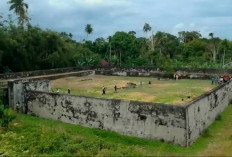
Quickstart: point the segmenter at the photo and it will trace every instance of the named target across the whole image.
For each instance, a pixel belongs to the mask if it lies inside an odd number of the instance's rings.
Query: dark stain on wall
[[[111,105],[113,109],[112,111],[113,117],[113,121],[115,124],[115,120],[116,122],[120,116],[120,100],[112,100]]]

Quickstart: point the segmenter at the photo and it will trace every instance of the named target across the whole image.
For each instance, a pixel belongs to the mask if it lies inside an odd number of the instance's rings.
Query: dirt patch
[[[139,101],[150,102],[156,101],[155,100],[155,96],[149,94],[138,92],[134,92],[132,93],[126,93],[125,95],[126,99],[132,100],[135,99]]]

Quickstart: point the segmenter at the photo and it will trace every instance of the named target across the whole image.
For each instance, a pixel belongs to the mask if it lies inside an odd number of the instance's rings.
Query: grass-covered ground
[[[126,77],[110,76],[106,76],[94,75],[96,76],[78,77],[70,77],[59,79],[52,81],[51,85],[54,92],[59,88],[61,89],[61,93],[67,93],[68,88],[71,89],[71,93],[80,95],[104,98],[108,98],[119,99],[140,101],[149,102],[163,103],[174,104],[184,104],[199,96],[215,87],[215,85],[211,85],[210,80],[181,80],[177,81],[173,80],[161,80],[161,81],[156,78],[138,77]],[[137,85],[136,88],[126,88],[128,83],[134,83]],[[102,95],[102,87],[104,86],[107,88],[106,95]],[[119,88],[117,93],[114,92],[114,88],[115,84]],[[151,81],[151,85],[148,84],[149,81]],[[142,82],[142,86],[140,86],[140,82]],[[188,97],[189,96],[192,98],[188,99]],[[184,101],[181,100],[184,99]]]
[[[8,131],[4,131],[0,129],[0,156],[79,156],[231,156],[232,152],[232,106],[229,106],[227,110],[208,128],[204,135],[200,138],[189,148],[185,148],[164,143],[155,141],[151,141],[142,139],[124,136],[111,132],[95,129],[91,129],[55,121],[43,119],[25,115],[18,115],[16,120],[12,122]]]

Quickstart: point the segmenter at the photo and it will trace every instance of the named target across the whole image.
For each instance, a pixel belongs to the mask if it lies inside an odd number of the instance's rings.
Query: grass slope
[[[131,137],[123,136],[116,133],[96,129],[92,129],[73,125],[55,121],[43,119],[26,115],[18,115],[16,120],[12,124],[9,131],[5,132],[0,129],[0,156],[79,156],[149,156],[147,155],[157,156],[223,156],[232,154],[232,106],[229,106],[227,110],[219,117],[217,121],[210,126],[202,137],[197,140],[190,148],[184,148],[160,142],[147,140]]]
[[[94,75],[96,76],[80,77],[69,77],[56,80],[52,81],[51,85],[54,92],[59,88],[61,89],[61,93],[67,93],[68,88],[71,89],[72,94],[76,94],[86,96],[105,98],[121,99],[130,100],[149,102],[163,103],[172,104],[184,104],[199,96],[215,87],[217,85],[211,85],[211,82],[208,80],[181,80],[177,81],[173,80],[160,81],[156,78],[140,77],[126,77],[110,76],[106,76]],[[122,89],[130,82],[137,84],[137,88],[132,88]],[[107,87],[107,94],[102,96],[102,88],[103,86]],[[114,93],[114,88],[115,84],[119,88],[118,93]],[[144,86],[140,87],[140,84],[141,80]],[[150,86],[148,83],[150,80],[152,83]],[[191,99],[186,98],[191,95]],[[181,100],[184,99],[184,101]]]

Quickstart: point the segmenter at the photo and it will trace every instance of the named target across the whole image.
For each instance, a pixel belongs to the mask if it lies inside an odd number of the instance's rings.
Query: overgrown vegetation
[[[10,123],[11,122],[16,118],[16,116],[13,110],[9,108],[5,108],[4,105],[3,106],[1,99],[0,101],[0,126],[6,130],[7,130]]]
[[[227,110],[221,115],[221,121],[215,121],[215,123],[207,129],[208,131],[201,137],[189,148],[185,148],[164,143],[119,135],[119,134],[112,132],[82,127],[55,121],[38,118],[26,115],[17,115],[17,119],[12,122],[8,131],[0,131],[0,155],[5,156],[205,156],[226,156],[231,155],[232,151],[231,148],[232,142],[231,138],[232,124],[230,123],[232,120],[232,106],[229,106]]]
[[[8,19],[4,19],[0,15],[0,72],[12,72],[33,70],[66,67],[75,66],[94,66],[101,65],[101,60],[104,59],[113,66],[122,66],[126,67],[139,66],[153,66],[162,67],[167,69],[182,68],[221,68],[230,66],[232,55],[232,42],[228,40],[218,38],[212,33],[210,33],[208,38],[204,38],[199,32],[195,31],[188,32],[184,31],[179,32],[178,36],[163,32],[158,31],[155,35],[151,34],[152,28],[147,22],[142,29],[143,29],[147,37],[137,37],[135,31],[124,32],[118,31],[110,36],[106,39],[101,37],[93,41],[86,40],[88,36],[93,33],[94,29],[91,24],[87,24],[85,28],[87,36],[82,42],[75,41],[72,34],[68,32],[57,32],[50,30],[43,30],[38,26],[34,26],[29,23],[30,18],[27,12],[30,7],[22,0],[9,0],[9,9],[15,12],[18,18],[18,24],[14,23],[10,15]]]

